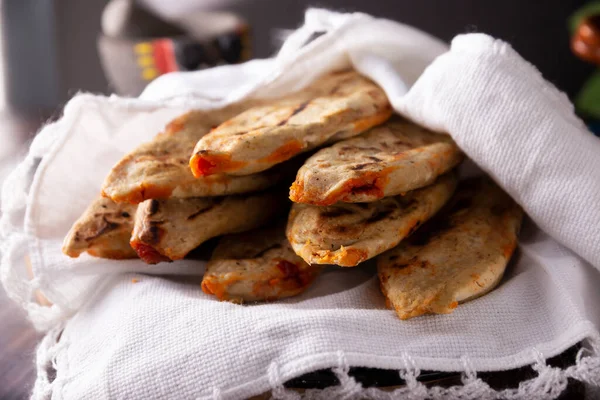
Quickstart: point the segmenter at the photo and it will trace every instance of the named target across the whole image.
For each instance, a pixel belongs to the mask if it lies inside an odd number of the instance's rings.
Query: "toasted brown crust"
[[[189,252],[207,240],[220,235],[245,231],[256,228],[268,222],[286,210],[288,206],[280,190],[270,190],[264,192],[242,195],[218,197],[158,200],[147,200],[140,204],[135,216],[135,223],[131,240],[131,245],[145,262],[152,264],[163,261],[182,259]]]
[[[75,258],[84,252],[100,258],[121,259],[136,258],[137,254],[129,245],[133,224],[133,219],[137,206],[129,204],[118,204],[108,199],[98,197],[74,224],[64,240],[62,250],[64,254]]]
[[[261,229],[239,234],[225,236],[219,242],[207,266],[202,283],[202,288],[205,293],[215,295],[219,300],[239,303],[265,300],[270,301],[297,295],[305,291],[321,270],[321,266],[312,266],[306,263],[294,253],[285,236],[285,224],[277,224]]]
[[[290,190],[290,199],[295,202],[324,206],[342,202],[371,202],[384,197],[397,195],[429,185],[439,176],[454,168],[462,159],[462,153],[453,141],[448,135],[431,132],[408,121],[394,118],[385,124],[374,128],[356,137],[339,142],[330,147],[322,149],[309,158],[298,172],[296,179]]]
[[[290,214],[286,233],[294,251],[308,263],[325,264],[336,264],[342,266],[354,266],[395,246],[404,238],[409,235],[422,223],[431,217],[443,206],[453,193],[456,185],[456,177],[452,172],[441,177],[432,185],[408,193],[404,196],[387,197],[372,203],[339,203],[333,206],[323,207],[296,203],[292,207]]]
[[[384,92],[375,84],[355,72],[342,72],[325,76],[303,90],[270,103],[252,108],[225,122],[198,141],[189,164],[196,177],[222,173],[237,175],[245,175],[265,170],[302,152],[307,151],[327,142],[333,142],[356,135],[371,127],[382,123],[391,116],[392,111]]]
[[[516,246],[523,213],[521,209],[512,199],[490,180],[481,178],[461,182],[456,194],[446,209],[395,248],[379,256],[377,262],[381,288],[390,307],[394,308],[399,318],[406,319],[429,313],[450,313],[461,303],[480,296],[492,290],[500,281],[506,266]]]
[[[249,176],[234,177],[220,174],[198,179],[194,178],[188,166],[190,156],[197,141],[220,123],[257,102],[247,102],[216,110],[189,112],[175,119],[167,125],[165,131],[156,136],[151,142],[142,144],[132,152],[128,154],[115,165],[103,184],[103,195],[117,202],[138,203],[148,199],[165,199],[171,197],[187,198],[192,197],[215,196],[243,193],[262,190],[271,186],[280,180],[285,171],[278,169],[273,169]]]

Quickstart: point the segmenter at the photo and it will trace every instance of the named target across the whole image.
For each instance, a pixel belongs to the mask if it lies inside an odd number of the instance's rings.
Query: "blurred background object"
[[[571,34],[571,48],[574,54],[581,59],[597,66],[600,66],[600,1],[592,1],[587,4],[576,12],[570,19],[569,23]],[[578,114],[585,120],[588,125],[589,129],[597,135],[600,135],[600,70],[596,69],[587,79],[578,94],[575,96],[574,101]]]
[[[176,19],[159,18],[132,0],[111,0],[105,8],[102,17],[102,31],[98,40],[99,54],[108,80],[115,91],[122,95],[136,96],[140,94],[148,82],[163,74],[174,71],[190,71],[213,67],[218,65],[238,63],[249,59],[250,49],[248,27],[241,18],[226,12],[209,12],[195,11],[189,12]]]
[[[367,2],[358,0],[321,0],[317,3],[305,0],[137,0],[138,8],[144,7],[172,25],[172,21],[185,21],[187,17],[199,12],[228,12],[247,22],[252,32],[252,55],[261,58],[274,54],[279,43],[275,39],[277,30],[292,29],[300,24],[307,6],[314,5],[346,11],[360,10],[381,17],[397,20],[420,28],[448,41],[458,33],[482,31],[511,42],[517,51],[540,69],[544,76],[569,95],[574,96],[594,67],[574,57],[570,50],[566,19],[576,10],[585,4],[585,0],[546,0],[542,6],[538,2],[475,0],[445,0],[399,1],[373,0]],[[108,2],[104,0],[2,0],[2,33],[3,37],[4,85],[7,104],[25,108],[58,107],[79,90],[103,93],[114,92],[103,71],[96,43],[102,31],[101,15]],[[190,27],[201,30],[213,23],[211,17],[197,19]],[[166,36],[173,37],[179,30],[152,32],[147,37]],[[133,36],[142,33],[129,26],[122,34]],[[178,27],[189,30],[190,24]],[[117,29],[106,36],[115,35]]]

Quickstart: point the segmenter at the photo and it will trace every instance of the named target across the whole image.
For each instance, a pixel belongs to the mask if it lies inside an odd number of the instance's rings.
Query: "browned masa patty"
[[[390,307],[394,308],[399,318],[405,319],[429,313],[448,313],[453,311],[459,304],[487,293],[497,285],[517,244],[517,236],[522,220],[522,210],[511,198],[489,179],[481,178],[461,182],[455,196],[444,211],[395,248],[379,256],[377,260],[381,288]]]
[[[400,118],[392,118],[385,124],[374,128],[356,137],[344,140],[318,151],[305,162],[298,172],[296,179],[290,190],[290,200],[297,202],[325,206],[340,202],[372,202],[384,197],[397,195],[429,185],[438,177],[456,166],[462,159],[462,154],[457,146],[448,135],[435,133]]]
[[[125,203],[120,205],[108,199],[98,196],[74,224],[65,238],[62,249],[63,253],[71,257],[77,257],[84,252],[97,257],[115,259],[137,258],[137,253],[130,247],[129,242],[133,225],[133,219],[137,206]]]
[[[285,236],[285,224],[280,223],[269,227],[238,234],[223,236],[215,249],[206,269],[202,284],[202,289],[205,293],[214,295],[219,299],[238,303],[265,300],[269,301],[297,295],[305,291],[321,270],[320,266],[307,264],[300,257],[295,254]]]
[[[189,252],[211,238],[225,234],[240,232],[256,228],[271,221],[287,209],[288,205],[280,189],[241,195],[216,197],[158,200],[147,200],[140,204],[136,213],[131,245],[137,252],[140,258],[150,264],[184,258]]]
[[[315,148],[327,142],[333,142],[356,135],[373,126],[383,123],[391,116],[392,110],[383,90],[354,71],[329,74],[321,78],[308,87],[300,91],[270,102],[250,109],[223,123],[198,141],[190,161],[190,167],[195,176],[199,177],[222,173],[234,175],[246,175],[265,170],[298,154]]]
[[[197,141],[220,123],[256,103],[256,101],[246,101],[222,109],[203,111],[191,111],[171,121],[163,132],[157,135],[152,141],[143,144],[122,158],[113,168],[103,184],[103,195],[117,202],[138,203],[148,199],[165,199],[171,197],[193,197],[216,196],[263,190],[277,183],[286,171],[279,169],[273,169],[249,176],[236,177],[219,174],[198,179],[194,178],[189,167],[189,158]]]
[[[455,190],[456,178],[454,173],[447,173],[431,185],[408,193],[404,196],[393,196],[369,203],[341,203],[325,207],[296,203],[291,208],[286,234],[294,251],[308,263],[327,264],[334,264],[347,267],[355,266],[395,246],[403,239],[414,231],[422,223],[433,216],[448,200]]]

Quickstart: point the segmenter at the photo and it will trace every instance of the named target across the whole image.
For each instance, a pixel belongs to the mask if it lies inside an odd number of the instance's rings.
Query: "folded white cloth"
[[[361,14],[340,14],[322,10],[308,10],[305,24],[288,38],[276,58],[198,72],[169,74],[153,82],[138,100],[79,95],[65,107],[63,119],[41,130],[23,164],[6,181],[2,196],[2,280],[9,294],[26,308],[37,327],[49,331],[38,352],[38,377],[33,398],[200,398],[240,398],[272,390],[277,397],[294,397],[281,386],[286,380],[312,370],[335,366],[341,385],[324,392],[309,392],[310,397],[386,397],[375,389],[363,389],[347,375],[348,365],[399,369],[409,384],[393,395],[414,398],[551,398],[563,389],[569,377],[600,386],[600,291],[600,264],[600,144],[574,115],[571,103],[505,43],[480,34],[460,35],[450,47],[414,28]],[[460,307],[451,315],[429,316],[401,322],[385,306],[371,267],[328,271],[304,295],[277,303],[245,306],[217,302],[202,292],[196,282],[137,275],[135,285],[124,271],[201,275],[203,265],[192,260],[149,268],[139,261],[115,262],[83,256],[73,261],[60,254],[60,242],[70,226],[95,195],[108,169],[127,151],[156,134],[173,117],[190,108],[214,108],[249,96],[270,97],[301,88],[324,72],[350,65],[382,85],[397,112],[433,129],[448,132],[477,165],[488,173],[523,206],[533,221],[526,223],[515,262],[500,287],[489,295]],[[535,363],[539,376],[513,390],[497,393],[475,376],[476,371],[502,370]],[[427,389],[416,381],[419,369],[467,372],[462,388]],[[585,339],[590,352],[567,370],[545,367],[544,360]],[[54,306],[43,308],[33,301],[35,289],[41,289]],[[45,370],[49,362],[58,370],[51,382]],[[305,45],[314,32],[326,34]],[[35,278],[30,282],[25,264],[29,264]]]

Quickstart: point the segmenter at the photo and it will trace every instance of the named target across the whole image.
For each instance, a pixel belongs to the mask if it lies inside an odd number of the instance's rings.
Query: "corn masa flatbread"
[[[454,168],[463,158],[460,150],[448,135],[431,132],[408,121],[393,118],[385,124],[374,128],[356,137],[338,142],[330,147],[319,150],[305,162],[298,172],[296,179],[290,190],[290,199],[295,202],[324,206],[342,202],[372,202],[381,198],[400,194],[429,185],[439,176]]]
[[[489,179],[477,178],[461,183],[454,198],[450,202],[448,208],[426,224],[410,237],[395,248],[379,256],[377,262],[380,285],[390,307],[394,308],[400,320],[431,313],[450,313],[461,303],[485,294],[494,288],[502,278],[506,266],[517,244],[517,235],[520,228],[523,214],[521,208],[505,193]]]
[[[392,110],[383,90],[367,79],[354,72],[340,72],[324,76],[305,89],[267,104],[252,108],[223,123],[198,141],[190,161],[190,167],[195,177],[200,177],[220,173],[235,175],[246,175],[265,170],[298,154],[315,148],[327,142],[333,142],[357,135],[371,127],[383,123],[391,116]]]
[[[323,268],[316,265],[311,266],[295,254],[285,236],[285,224],[276,224],[269,227],[238,234],[225,236],[221,238],[207,266],[202,283],[202,289],[205,293],[214,295],[220,300],[238,303],[260,301],[271,301],[297,295],[305,291]]]
[[[404,196],[393,196],[369,203],[338,203],[332,206],[323,207],[298,203],[294,203],[290,212],[286,234],[295,252],[309,264],[334,264],[346,267],[352,267],[381,253],[392,248],[418,228],[418,226],[431,217],[449,200],[456,187],[456,175],[451,172],[439,178],[431,185],[408,193]]]
[[[136,214],[131,244],[141,259],[150,264],[184,258],[189,252],[207,240],[220,235],[240,232],[256,228],[268,223],[286,210],[288,206],[280,190],[270,190],[262,192],[241,195],[218,197],[194,198],[173,198],[165,200],[147,200],[139,204]]]
[[[110,200],[99,196],[90,205],[72,227],[64,240],[62,250],[67,256],[75,258],[84,252],[96,257],[114,259],[124,259],[137,258],[137,254],[131,247],[129,243],[133,226],[133,220],[137,206],[130,204],[118,204]]]
[[[165,199],[171,197],[178,197],[182,198],[229,195],[263,190],[277,183],[285,173],[285,169],[274,169],[247,176],[231,176],[219,174],[197,179],[193,175],[189,168],[189,158],[197,141],[217,125],[257,102],[245,102],[217,110],[201,111],[191,111],[171,121],[162,133],[158,134],[152,141],[141,145],[122,159],[114,166],[104,182],[102,189],[103,195],[117,202],[128,202],[136,204],[148,199]]]

